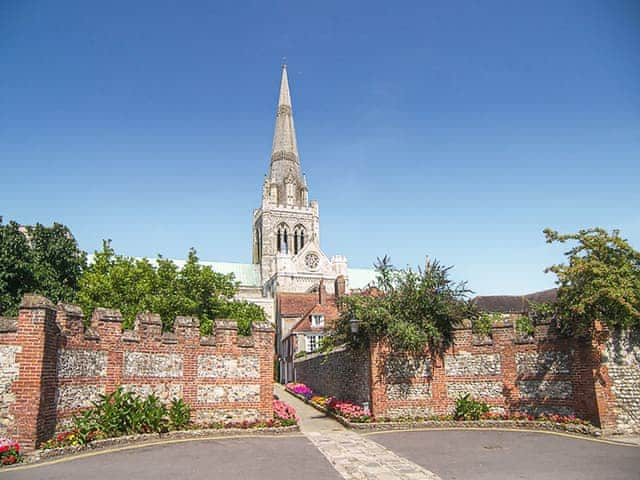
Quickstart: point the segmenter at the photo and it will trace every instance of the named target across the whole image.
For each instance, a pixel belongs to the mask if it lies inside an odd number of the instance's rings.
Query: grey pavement
[[[500,480],[525,479],[546,480],[556,479],[569,480],[640,480],[640,447],[613,445],[584,439],[529,432],[483,431],[445,431],[386,432],[366,436],[398,454],[429,469],[445,480],[483,479]]]
[[[143,480],[205,480],[218,479],[259,480],[277,480],[300,478],[340,480],[340,476],[309,441],[303,435],[295,437],[277,437],[241,438],[168,444],[110,453],[17,471],[6,470],[0,471],[0,477],[4,480],[116,480],[120,479]]]

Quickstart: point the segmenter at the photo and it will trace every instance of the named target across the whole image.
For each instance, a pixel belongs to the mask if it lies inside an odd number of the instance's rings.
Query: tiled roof
[[[339,317],[339,312],[334,302],[328,303],[324,304],[317,304],[308,311],[304,316],[291,330],[291,332],[297,332],[297,333],[317,330],[318,331],[323,331],[331,328],[333,324]],[[324,315],[325,322],[324,327],[314,327],[311,323],[311,315],[320,314]]]
[[[318,293],[280,293],[278,296],[278,309],[281,316],[302,316],[306,313],[318,303],[319,297]],[[326,295],[326,303],[335,303],[335,295]]]
[[[557,289],[550,289],[521,296],[481,296],[475,297],[472,301],[479,309],[486,312],[501,313],[524,313],[528,312],[530,302],[537,303],[552,303],[556,300],[557,294]]]

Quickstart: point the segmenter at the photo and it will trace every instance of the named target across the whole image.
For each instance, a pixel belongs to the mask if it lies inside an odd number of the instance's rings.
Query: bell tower
[[[309,202],[306,177],[302,174],[295,130],[290,91],[286,65],[283,66],[270,162],[269,174],[265,176],[262,193],[262,207],[255,210],[253,216],[253,264],[260,264],[263,285],[269,281],[274,274],[288,268],[290,258],[298,254],[306,244],[313,240],[319,244],[319,215],[317,201]]]

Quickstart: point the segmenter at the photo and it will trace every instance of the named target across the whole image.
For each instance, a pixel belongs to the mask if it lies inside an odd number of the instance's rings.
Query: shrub
[[[170,407],[168,411],[170,427],[173,429],[182,429],[188,426],[190,422],[191,414],[191,409],[182,399],[178,399],[174,398],[171,403]]]
[[[355,423],[368,423],[374,420],[371,415],[366,414],[362,407],[349,402],[339,401],[334,398],[329,398],[326,404],[327,408],[337,414]]]
[[[327,397],[319,396],[313,396],[310,401],[320,406],[325,407],[328,401],[328,399]]]
[[[280,400],[274,400],[273,403],[274,415],[274,419],[279,421],[282,426],[288,426],[297,424],[299,418],[294,408],[286,403]]]
[[[472,332],[480,335],[491,336],[493,324],[496,319],[501,316],[498,314],[493,314],[483,313],[475,317],[472,321]]]
[[[43,448],[54,448],[72,445],[84,445],[96,439],[143,433],[154,433],[167,432],[169,425],[168,410],[153,393],[144,399],[131,392],[124,392],[121,387],[107,395],[102,395],[100,401],[74,418],[73,423],[73,429],[58,435],[44,444]]]
[[[22,461],[21,449],[19,443],[15,441],[8,439],[4,438],[0,438],[0,465],[11,465]]]
[[[338,345],[345,343],[355,348],[362,348],[367,346],[371,338],[383,339],[389,342],[393,349],[417,352],[423,352],[426,346],[437,352],[444,351],[453,339],[454,326],[464,319],[474,315],[475,309],[467,298],[470,293],[464,282],[457,283],[450,279],[450,267],[446,267],[436,261],[427,261],[423,269],[398,269],[391,265],[389,258],[386,256],[377,262],[377,288],[372,288],[364,295],[341,296],[339,304],[341,315],[336,322],[328,345]],[[353,318],[358,320],[358,331],[355,335],[351,331]]]
[[[286,389],[295,394],[303,396],[308,400],[313,397],[313,391],[309,387],[304,384],[300,383],[286,383]]]
[[[521,335],[526,336],[531,336],[534,334],[535,330],[532,320],[527,316],[519,316],[515,321],[516,332]]]
[[[483,414],[489,412],[489,408],[487,404],[472,398],[470,394],[467,394],[460,397],[456,400],[455,410],[453,416],[455,420],[470,420],[475,421],[480,420]]]

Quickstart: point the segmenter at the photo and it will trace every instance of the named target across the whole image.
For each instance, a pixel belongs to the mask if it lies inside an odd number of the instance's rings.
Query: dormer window
[[[312,315],[311,316],[311,323],[312,327],[324,327],[324,315],[318,314],[314,314]]]

